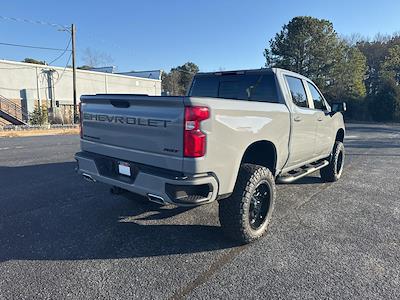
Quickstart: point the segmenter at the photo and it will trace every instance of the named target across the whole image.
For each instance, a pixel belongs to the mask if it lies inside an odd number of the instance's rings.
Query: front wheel
[[[222,229],[228,236],[242,243],[250,243],[260,238],[266,233],[274,207],[276,190],[274,178],[270,170],[262,166],[251,164],[243,164],[240,169],[236,185],[232,194],[229,198],[219,201],[219,218]]]
[[[338,141],[336,141],[330,158],[329,165],[328,165],[320,170],[320,173],[321,177],[324,181],[331,182],[337,181],[341,176],[343,171],[344,161],[344,146],[342,142]]]

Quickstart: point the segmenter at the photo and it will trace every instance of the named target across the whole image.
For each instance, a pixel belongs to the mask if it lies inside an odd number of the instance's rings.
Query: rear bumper
[[[141,165],[131,162],[132,176],[130,177],[122,176],[105,169],[105,164],[110,165],[119,160],[113,158],[99,155],[89,152],[80,152],[75,155],[77,163],[77,172],[94,181],[98,181],[112,186],[116,186],[121,188],[146,197],[151,201],[162,203],[173,204],[179,206],[194,206],[212,202],[217,199],[218,191],[218,181],[213,175],[207,174],[201,174],[190,176],[186,176],[162,169]]]

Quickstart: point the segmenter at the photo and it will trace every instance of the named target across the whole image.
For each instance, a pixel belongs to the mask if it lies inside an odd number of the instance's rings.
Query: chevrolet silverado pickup
[[[331,107],[315,84],[306,77],[283,69],[265,69],[208,73],[199,73],[194,77],[187,96],[158,96],[115,94],[102,94],[81,96],[81,152],[76,153],[77,169],[86,179],[111,185],[113,191],[128,191],[142,195],[155,202],[180,206],[194,206],[218,201],[220,223],[225,233],[243,243],[249,243],[259,238],[266,232],[272,216],[276,194],[275,184],[292,182],[318,170],[322,179],[329,182],[337,181],[342,174],[344,162],[344,148],[343,143],[345,128],[342,113],[345,109],[345,103],[333,103]]]

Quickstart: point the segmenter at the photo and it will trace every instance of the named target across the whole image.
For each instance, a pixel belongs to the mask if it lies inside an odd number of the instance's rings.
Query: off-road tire
[[[327,182],[333,182],[337,181],[341,177],[343,170],[345,153],[344,152],[344,146],[342,142],[338,141],[336,141],[331,155],[329,159],[329,165],[328,165],[320,170],[320,175],[323,180]]]
[[[276,190],[274,177],[269,169],[262,166],[251,164],[243,164],[240,168],[238,178],[232,194],[229,198],[225,199],[219,201],[219,218],[222,229],[227,236],[243,244],[250,243],[260,238],[266,233],[274,208]],[[261,223],[257,229],[253,228],[250,219],[254,215],[249,210],[254,207],[254,194],[257,190],[257,198],[260,194],[258,190],[261,186],[264,190],[269,189],[267,209],[264,220],[259,219]],[[261,207],[265,209],[266,206]]]

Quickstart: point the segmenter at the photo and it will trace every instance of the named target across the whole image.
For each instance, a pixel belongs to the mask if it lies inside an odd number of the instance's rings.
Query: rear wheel
[[[230,237],[242,243],[249,243],[255,241],[264,235],[270,222],[272,213],[274,208],[275,196],[275,180],[270,170],[262,166],[250,164],[243,164],[240,169],[236,185],[232,194],[229,198],[219,201],[219,217],[222,229]]]
[[[345,155],[344,150],[344,146],[342,142],[336,140],[333,150],[332,154],[330,158],[329,165],[321,169],[320,173],[321,177],[324,181],[331,182],[337,181],[341,176],[343,171],[344,163],[344,159]]]

